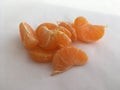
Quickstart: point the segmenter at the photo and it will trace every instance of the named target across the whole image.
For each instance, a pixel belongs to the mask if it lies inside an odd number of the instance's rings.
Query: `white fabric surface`
[[[120,34],[120,24],[119,26],[120,21],[120,17],[118,16],[92,12],[84,11],[78,9],[78,10],[70,8],[63,7],[59,7],[46,4],[34,3],[29,4],[25,3],[21,3],[16,5],[8,4],[10,5],[7,4],[3,6],[4,10],[2,11],[0,25],[1,23],[0,32],[0,86],[0,90],[120,90]],[[27,53],[24,49],[20,40],[19,33],[19,24],[21,21],[25,21],[29,23],[34,29],[41,23],[46,22],[55,22],[60,20],[69,21],[73,22],[73,19],[80,15],[86,17],[91,23],[95,24],[99,24],[108,25],[108,27],[105,32],[105,36],[102,39],[95,43],[90,44],[78,43],[73,44],[86,52],[88,54],[89,60],[87,64],[83,66],[79,67],[74,67],[71,69],[61,74],[51,77],[50,74],[53,70],[51,65],[49,64],[40,64],[33,62],[27,54]]]
[[[2,5],[1,3],[3,2],[9,5],[9,4],[13,4],[14,5],[18,4],[22,2],[26,4],[26,5],[30,3],[39,3],[43,2],[48,3],[55,5],[64,6],[75,8],[78,8],[84,10],[99,12],[104,13],[112,14],[116,15],[120,15],[120,1],[118,0],[1,0],[1,2],[0,4]]]

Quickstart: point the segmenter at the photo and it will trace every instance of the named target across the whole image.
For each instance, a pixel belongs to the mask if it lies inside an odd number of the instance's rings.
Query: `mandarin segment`
[[[76,41],[77,40],[77,36],[75,28],[74,28],[72,23],[66,22],[59,22],[58,25],[64,27],[70,31],[72,35],[71,37],[72,41]]]
[[[89,27],[91,31],[90,33],[89,31],[87,36],[89,37],[85,37],[88,39],[88,42],[92,42],[96,41],[102,38],[104,34],[104,29],[105,27],[104,26],[94,25],[90,25]],[[89,40],[90,40],[91,41],[89,41]]]
[[[94,42],[102,38],[104,34],[104,30],[105,26],[99,25],[93,25],[89,23],[88,22],[84,17],[77,17],[74,22],[75,30],[76,28],[77,37],[79,41],[88,42],[86,43]]]
[[[80,16],[78,17],[74,20],[74,25],[77,26],[81,26],[87,24],[88,24],[88,22],[85,17]]]
[[[58,30],[65,33],[70,39],[72,35],[70,31],[64,27],[60,26],[59,26],[54,30]]]
[[[42,26],[36,29],[36,34],[38,38],[39,42],[39,46],[42,48],[47,49],[56,49],[57,48],[56,39],[54,35],[53,31],[49,30],[46,26]]]
[[[88,58],[85,52],[75,47],[71,46],[67,47],[62,48],[56,52],[53,58],[52,65],[54,69],[53,73],[51,74],[53,75],[57,74],[61,72],[63,72],[67,70],[73,66],[78,65],[82,65],[86,63],[88,59]]]
[[[56,40],[56,42],[59,48],[70,46],[72,42],[70,38],[63,32],[61,31],[55,30],[54,32]]]
[[[37,46],[38,45],[38,41],[34,31],[30,25],[25,22],[21,22],[23,23],[20,23],[19,27],[20,29],[20,33],[21,39],[25,48],[27,49],[31,49]]]
[[[33,61],[43,63],[51,62],[56,51],[57,50],[45,50],[41,48],[38,47],[34,49],[29,51],[28,52]]]
[[[39,41],[39,45],[41,48],[48,49],[52,49],[50,50],[55,49],[61,47],[69,46],[71,44],[71,40],[63,31],[57,30],[49,30],[47,27],[43,26],[38,28],[37,27],[36,34],[37,36]]]

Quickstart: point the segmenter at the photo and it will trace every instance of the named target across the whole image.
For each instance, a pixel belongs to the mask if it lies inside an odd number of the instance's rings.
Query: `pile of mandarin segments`
[[[63,21],[56,24],[50,23],[44,23],[40,24],[34,31],[33,29],[30,25],[25,22],[20,23],[20,34],[22,42],[25,48],[32,59],[34,61],[41,63],[46,63],[51,62],[52,66],[53,66],[54,70],[51,75],[55,75],[59,73],[61,73],[69,69],[74,66],[80,66],[86,64],[87,60],[88,62],[88,57],[86,53],[82,50],[74,46],[72,46],[72,43],[79,41],[86,43],[90,43],[95,42],[102,38],[104,34],[104,32],[105,26],[101,25],[93,25],[89,23],[86,19],[86,18],[79,16],[73,21],[75,22],[65,22]]]

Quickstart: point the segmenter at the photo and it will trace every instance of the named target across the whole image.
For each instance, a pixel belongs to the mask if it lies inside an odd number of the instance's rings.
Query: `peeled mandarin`
[[[65,33],[70,39],[72,35],[70,31],[64,27],[60,26],[59,26],[54,30],[58,30]]]
[[[38,41],[34,31],[30,25],[25,22],[21,22],[23,23],[20,23],[19,29],[20,27],[20,33],[21,39],[25,48],[27,49],[31,49],[37,46],[39,41]]]
[[[28,52],[33,61],[43,63],[51,62],[56,51],[57,50],[45,50],[39,47],[38,47],[34,49],[29,51]]]
[[[74,20],[74,25],[79,27],[80,26],[84,26],[82,25],[88,24],[88,22],[85,17],[80,16],[78,17]]]
[[[61,31],[55,30],[54,33],[55,39],[56,37],[56,42],[59,48],[70,46],[72,42],[70,38],[63,32]]]
[[[88,43],[94,42],[100,39],[104,36],[104,32],[105,26],[99,25],[93,25],[89,23],[88,22],[84,17],[77,17],[74,22],[74,24],[76,31],[78,40],[81,41]]]
[[[77,36],[75,28],[74,28],[72,23],[66,22],[59,22],[59,24],[57,25],[64,27],[70,31],[72,35],[71,37],[72,41],[76,41],[77,40]]]
[[[40,26],[42,27],[38,27],[36,30],[36,34],[38,38],[39,42],[39,46],[42,48],[47,49],[56,49],[57,48],[56,39],[54,35],[54,32],[50,30],[45,26]]]
[[[53,73],[52,71],[52,75],[53,75],[63,72],[67,70],[73,66],[79,65],[83,65],[87,62],[88,58],[85,52],[75,47],[71,46],[67,47],[65,47],[58,50],[55,54],[53,58],[52,65],[54,69]]]

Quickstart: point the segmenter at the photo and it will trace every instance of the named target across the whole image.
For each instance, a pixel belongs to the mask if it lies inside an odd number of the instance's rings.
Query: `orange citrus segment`
[[[92,42],[94,42],[98,40],[103,37],[104,33],[104,29],[105,27],[101,25],[95,25],[89,24],[85,18],[83,17],[79,17],[75,19],[74,24],[76,31],[78,40],[89,43]]]
[[[89,25],[89,28],[91,30],[91,32],[88,32],[88,35],[86,35],[86,39],[88,39],[86,40],[87,42],[93,42],[98,40],[103,37],[104,34],[104,28],[105,28],[104,26],[99,26],[99,25]],[[86,32],[87,33],[87,32]],[[88,40],[88,41],[87,40]]]
[[[87,19],[81,16],[77,17],[74,21],[74,25],[77,26],[81,26],[87,24],[89,22],[86,20]]]
[[[82,65],[86,63],[88,59],[88,58],[86,54],[86,53],[79,49],[75,47],[71,46],[67,47],[62,48],[56,52],[53,58],[52,65],[54,69],[53,73],[51,74],[54,75],[58,73],[63,72],[75,65]]]
[[[56,37],[55,39],[53,31],[49,30],[46,26],[42,26],[38,28],[37,27],[36,34],[37,36],[39,41],[39,45],[41,48],[48,49],[56,49],[57,46],[56,41]]]
[[[53,58],[53,56],[56,51],[54,50],[45,50],[41,48],[38,47],[34,49],[29,51],[28,52],[33,61],[40,62],[40,63],[44,63],[51,62]]]
[[[54,30],[58,30],[65,33],[70,39],[72,35],[70,31],[64,27],[60,26],[59,26]]]
[[[72,44],[70,43],[72,42],[70,38],[63,32],[61,31],[55,30],[54,33],[56,35],[54,35],[56,39],[58,47],[62,48],[60,47],[66,47]]]
[[[67,46],[71,44],[71,40],[64,32],[66,31],[63,32],[59,30],[49,30],[47,27],[43,26],[38,28],[37,27],[36,34],[37,36],[39,41],[39,45],[41,48],[48,49],[56,49],[58,47],[63,47]]]
[[[77,36],[76,31],[74,28],[72,23],[66,22],[59,22],[59,24],[57,25],[64,27],[70,31],[72,35],[71,37],[72,41],[76,41],[77,40]]]
[[[24,22],[20,23],[20,27],[19,25],[20,30],[20,34],[23,44],[25,47],[25,48],[30,49],[36,47],[38,43],[38,41],[36,37],[35,33],[32,28],[31,26]]]

